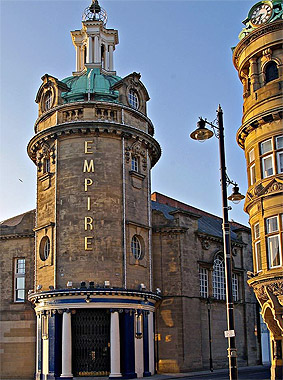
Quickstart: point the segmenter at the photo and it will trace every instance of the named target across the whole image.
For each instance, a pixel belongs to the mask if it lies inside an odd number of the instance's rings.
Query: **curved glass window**
[[[141,260],[143,255],[142,254],[142,247],[141,242],[138,236],[136,235],[135,234],[132,238],[131,243],[131,251],[133,255],[136,260]]]
[[[50,239],[46,236],[44,236],[41,240],[39,250],[39,254],[42,261],[46,261],[49,256],[50,252]]]
[[[134,109],[138,109],[139,107],[139,100],[137,92],[135,90],[131,89],[128,94],[128,99],[130,106],[134,108]]]
[[[273,61],[270,61],[266,66],[265,71],[266,83],[267,83],[278,78],[279,76],[277,64]]]

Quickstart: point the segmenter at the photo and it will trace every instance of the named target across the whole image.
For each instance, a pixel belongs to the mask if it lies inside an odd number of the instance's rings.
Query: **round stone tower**
[[[37,316],[37,355],[36,372],[37,378],[58,378],[70,379],[74,376],[106,376],[131,378],[154,374],[154,353],[153,326],[155,303],[161,296],[152,290],[152,278],[150,172],[162,153],[160,147],[153,137],[154,127],[147,116],[146,105],[149,98],[146,88],[140,80],[140,74],[134,72],[124,78],[117,77],[113,64],[113,54],[118,43],[118,31],[106,28],[107,14],[95,0],[84,12],[81,30],[71,31],[73,43],[76,49],[76,70],[71,77],[60,80],[46,73],[42,78],[43,82],[37,94],[38,116],[35,125],[35,135],[28,144],[28,154],[37,166],[37,199],[35,237],[35,272],[34,289],[28,298],[34,303]]]
[[[270,331],[271,343],[272,379],[282,379],[283,323],[283,251],[282,247],[283,237],[283,129],[282,119],[283,53],[282,47],[283,41],[283,7],[282,0],[261,1],[253,6],[244,22],[245,26],[239,37],[240,41],[234,50],[233,60],[244,88],[243,95],[244,100],[242,124],[237,133],[237,142],[245,151],[249,187],[246,195],[245,210],[249,215],[252,232],[254,272],[250,274],[249,284],[253,288],[261,307],[261,314]]]

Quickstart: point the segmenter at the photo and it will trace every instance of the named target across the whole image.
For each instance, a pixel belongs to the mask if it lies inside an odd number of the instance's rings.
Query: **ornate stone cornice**
[[[197,232],[196,233],[196,234],[200,241],[204,249],[208,249],[210,245],[209,241],[216,242],[223,242],[223,238],[203,233]],[[238,241],[231,240],[231,243],[232,247],[243,247],[247,245],[246,243]]]
[[[281,30],[283,27],[283,21],[282,23],[281,19],[270,24],[268,24],[258,28],[249,34],[239,42],[237,46],[235,47],[233,57],[233,61],[236,68],[238,67],[238,63],[240,58],[240,56],[243,52],[250,44],[254,42],[261,37],[269,33],[272,33]]]
[[[41,147],[44,142],[53,141],[61,136],[80,135],[88,135],[92,134],[99,135],[106,135],[110,137],[120,137],[133,138],[140,142],[143,147],[149,150],[150,154],[152,157],[152,165],[153,167],[160,157],[161,153],[161,148],[159,144],[152,136],[137,128],[119,123],[93,120],[93,121],[78,120],[76,121],[63,123],[44,130],[36,134],[30,141],[27,148],[28,154],[33,161],[36,161],[36,153]]]
[[[283,119],[283,115],[282,108],[281,106],[281,110],[275,109],[277,110],[269,110],[254,117],[248,120],[248,122],[242,125],[239,129],[236,137],[238,145],[243,149],[244,149],[245,140],[248,135],[253,131],[264,124],[270,123],[270,122]]]

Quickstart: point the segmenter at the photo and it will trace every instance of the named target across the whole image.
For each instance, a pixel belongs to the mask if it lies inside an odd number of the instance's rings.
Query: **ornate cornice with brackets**
[[[44,130],[36,134],[30,141],[27,148],[30,158],[36,163],[36,155],[38,150],[42,149],[42,144],[46,143],[50,144],[60,137],[74,135],[90,135],[94,134],[98,136],[102,135],[110,137],[123,137],[127,140],[132,139],[136,139],[140,147],[148,150],[152,160],[151,165],[153,167],[160,157],[161,153],[161,148],[159,144],[152,136],[141,130],[130,126],[117,123],[107,123],[104,121],[87,121],[79,120],[75,122],[68,122],[57,125]]]

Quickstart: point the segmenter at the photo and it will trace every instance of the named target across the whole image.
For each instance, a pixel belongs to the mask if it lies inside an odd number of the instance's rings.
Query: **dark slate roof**
[[[203,215],[203,211],[202,214],[199,214],[198,225],[198,232],[206,234],[212,236],[216,237],[221,238],[223,237],[222,224],[222,218],[215,216],[211,216],[211,214]],[[152,210],[154,210],[162,212],[165,218],[169,220],[173,220],[174,216],[170,214],[172,211],[183,210],[172,207],[167,205],[153,201],[152,202]],[[237,234],[233,231],[238,229],[231,225],[231,239],[234,241],[242,241],[237,238]]]
[[[178,209],[174,207],[173,207],[160,203],[153,201],[151,201],[152,206],[152,210],[154,210],[162,212],[165,218],[169,220],[174,220],[174,216],[169,214],[170,212],[175,211]]]

